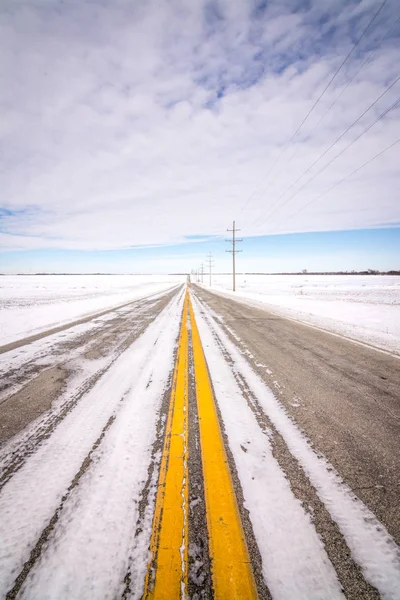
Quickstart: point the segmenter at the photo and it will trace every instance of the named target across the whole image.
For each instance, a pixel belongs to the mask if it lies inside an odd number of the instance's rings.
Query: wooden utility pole
[[[214,261],[211,252],[209,252],[209,254],[207,257],[207,264],[209,268],[209,286],[211,287],[212,268]]]
[[[201,283],[203,283],[204,279],[204,264],[202,261],[201,265],[200,270],[201,268],[200,274],[201,272]]]
[[[232,232],[232,238],[225,240],[232,244],[232,249],[225,251],[232,254],[233,266],[233,291],[236,291],[236,261],[235,257],[237,253],[243,250],[236,250],[236,244],[243,241],[243,239],[236,239],[236,233],[241,230],[235,227],[235,221],[233,221],[233,229],[227,229],[227,231]]]

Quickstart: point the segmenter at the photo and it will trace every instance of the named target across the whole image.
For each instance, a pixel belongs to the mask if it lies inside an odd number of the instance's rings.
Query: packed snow
[[[0,346],[9,343],[102,311],[154,294],[160,293],[184,282],[186,276],[171,275],[9,275],[0,276]]]
[[[212,283],[212,288],[229,296],[234,296],[256,306],[262,306],[274,312],[389,351],[400,354],[400,276],[370,275],[361,276],[355,275],[260,275],[238,274],[236,282],[236,293],[232,292],[232,275],[214,275]]]

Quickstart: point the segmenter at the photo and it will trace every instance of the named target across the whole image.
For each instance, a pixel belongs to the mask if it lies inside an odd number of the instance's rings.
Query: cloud
[[[0,57],[0,130],[1,188],[0,243],[5,249],[61,248],[72,249],[117,249],[141,245],[183,243],[192,236],[219,235],[236,216],[245,235],[395,226],[400,220],[399,183],[399,145],[324,196],[324,191],[400,137],[400,112],[398,106],[291,200],[290,196],[344,148],[400,96],[398,83],[315,167],[286,192],[299,175],[397,78],[399,27],[378,44],[395,20],[395,2],[388,2],[361,43],[291,145],[285,145],[376,11],[376,4],[370,0],[349,2],[344,0],[259,2],[247,0],[201,1],[90,1],[20,0],[0,8],[0,34],[4,49]],[[322,121],[318,121],[369,54],[374,54]],[[303,209],[314,197],[320,199]]]

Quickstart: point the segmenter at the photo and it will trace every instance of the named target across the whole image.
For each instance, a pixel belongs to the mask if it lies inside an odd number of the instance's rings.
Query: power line
[[[349,86],[354,80],[371,59],[379,48],[383,42],[390,34],[400,20],[399,16],[394,23],[392,23],[388,30],[377,44],[354,74],[347,82],[343,89],[342,89],[338,95],[330,105],[311,131],[310,134],[313,133],[320,123],[324,120],[326,116],[339,99],[345,93]]]
[[[243,241],[243,239],[236,239],[236,233],[241,229],[237,229],[235,225],[235,221],[233,221],[233,229],[227,229],[228,232],[232,232],[232,238],[224,241],[232,243],[232,249],[225,251],[232,254],[233,264],[232,272],[233,276],[233,288],[232,286],[233,291],[236,291],[236,255],[238,252],[242,252],[242,250],[236,250],[236,244]]]
[[[366,161],[347,175],[338,181],[328,189],[315,198],[311,200],[292,215],[291,218],[292,218],[302,212],[312,204],[317,201],[321,198],[329,193],[335,188],[368,165],[388,151],[400,142],[400,138],[394,142]]]
[[[388,0],[384,0],[380,7],[371,20],[365,29],[343,61],[316,101],[307,114],[294,134],[290,141],[292,141],[296,136],[314,109],[318,104],[343,67],[354,51],[380,13]]]
[[[202,262],[200,266],[199,277],[199,279],[201,275],[201,283],[205,282],[204,281],[204,263]]]
[[[391,25],[372,52],[371,52],[342,89],[338,95],[328,107],[319,120],[311,130],[308,135],[311,136],[330,111],[340,98],[346,91],[350,85],[361,71],[371,59],[385,39],[389,36],[391,32],[400,20],[399,16]],[[300,149],[298,146],[286,162],[282,169],[278,172],[270,183],[271,185],[277,178],[292,161],[298,153]],[[269,186],[262,191],[265,193]],[[298,179],[292,184],[294,185],[298,180]],[[377,100],[378,101],[380,99],[381,95]]]
[[[294,181],[290,185],[273,203],[270,208],[271,209],[276,206],[280,199],[284,197],[304,176],[345,136],[369,111],[387,94],[400,79],[400,74],[385,90],[379,97],[375,99],[373,103],[354,121],[330,144],[318,158],[313,161],[299,177]],[[271,211],[261,223],[261,226],[264,222],[277,211]],[[252,223],[255,224],[261,218],[259,217]],[[286,203],[285,201],[280,207],[284,206]],[[368,131],[369,127],[364,132]],[[356,138],[356,140],[360,138]]]
[[[248,204],[255,196],[260,188],[268,177],[287,149],[300,131],[307,120],[340,72],[371,26],[380,13],[388,0],[384,0],[377,12],[374,15],[360,36],[342,62],[321,93],[301,122],[294,133],[284,146],[284,147],[266,174],[258,187],[252,193],[246,201],[242,208],[243,211]]]
[[[400,103],[400,98],[398,98],[393,104],[382,113],[381,113],[377,119],[373,122],[365,129],[344,148],[323,167],[318,171],[290,196],[283,203],[270,213],[265,218],[259,225],[263,225],[266,221],[268,219],[275,214],[278,210],[282,209],[285,205],[304,189],[341,156],[345,152],[364,135],[379,121],[383,118],[393,109]]]
[[[212,267],[214,263],[214,260],[212,255],[210,251],[207,257],[207,265],[209,268],[209,285],[211,288],[212,274]]]

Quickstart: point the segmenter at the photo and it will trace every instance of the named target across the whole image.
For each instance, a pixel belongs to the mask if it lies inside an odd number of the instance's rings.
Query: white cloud
[[[284,191],[399,74],[398,28],[393,31],[320,124],[312,129],[348,80],[394,21],[396,2],[388,2],[361,44],[302,130],[266,179],[272,164],[376,10],[372,0],[315,2],[277,1],[257,7],[254,1],[194,2],[168,1],[128,2],[21,0],[1,5],[0,34],[4,47],[0,57],[0,140],[2,209],[0,243],[5,249],[34,248],[113,249],[147,244],[178,243],[190,236],[220,234],[235,216],[245,235],[387,226],[400,223],[399,145],[303,211],[302,207],[400,136],[400,110],[394,110],[289,202],[288,198],[399,96],[398,83],[326,157],[288,192]],[[259,192],[246,202],[256,188]]]

